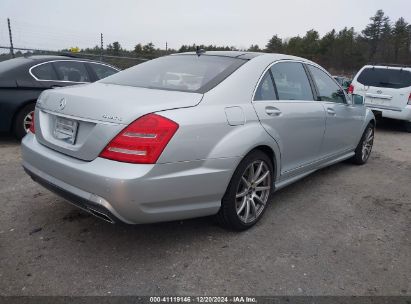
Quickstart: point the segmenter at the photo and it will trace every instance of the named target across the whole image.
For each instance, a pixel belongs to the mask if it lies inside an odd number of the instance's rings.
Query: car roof
[[[411,71],[411,66],[407,65],[391,64],[393,65],[383,64],[377,64],[375,65],[366,65],[362,68],[374,68],[389,69],[400,70],[404,70]]]
[[[295,56],[276,53],[253,52],[247,51],[203,51],[200,56],[214,56],[227,57],[245,59],[249,60],[254,58],[264,56],[268,61],[289,60],[297,60],[302,61],[316,65],[317,64],[307,59]],[[197,55],[197,52],[185,52],[183,53],[178,53],[172,54],[173,56],[184,55]]]
[[[28,55],[30,56],[26,56],[22,57],[25,58],[29,60],[39,61],[40,62],[54,60],[72,60],[91,61],[88,59],[73,56],[55,55]]]

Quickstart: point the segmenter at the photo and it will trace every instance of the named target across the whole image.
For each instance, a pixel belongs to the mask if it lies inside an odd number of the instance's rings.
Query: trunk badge
[[[380,90],[377,91],[378,94],[382,94],[383,92]]]
[[[59,109],[62,110],[66,107],[66,99],[64,98],[62,98],[59,103]]]

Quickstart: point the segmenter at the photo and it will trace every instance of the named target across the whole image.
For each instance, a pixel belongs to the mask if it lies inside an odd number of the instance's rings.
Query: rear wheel
[[[370,123],[365,130],[361,139],[355,151],[355,155],[352,159],[353,162],[358,165],[362,165],[366,163],[368,160],[372,150],[374,139],[375,129],[374,125]]]
[[[19,139],[23,138],[27,133],[29,131],[30,125],[33,119],[34,113],[35,104],[34,103],[30,103],[22,108],[15,117],[13,129],[14,135]]]
[[[411,121],[406,121],[404,125],[406,133],[407,132],[411,132]]]
[[[271,195],[273,180],[273,166],[269,157],[261,151],[255,150],[246,156],[241,162],[234,173],[226,192],[222,200],[222,205],[216,217],[219,224],[226,228],[239,231],[248,229],[258,222],[265,211]]]

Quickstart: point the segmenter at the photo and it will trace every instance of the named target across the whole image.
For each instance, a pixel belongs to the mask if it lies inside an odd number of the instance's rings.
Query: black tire
[[[267,154],[259,150],[254,150],[244,157],[236,169],[232,177],[221,203],[221,207],[219,211],[215,216],[215,219],[219,225],[230,230],[241,231],[251,228],[254,225],[261,219],[270,201],[272,193],[274,177],[274,173],[272,160],[267,155]],[[270,188],[266,194],[268,193],[268,197],[265,205],[260,204],[259,207],[264,209],[255,212],[255,218],[251,221],[246,223],[240,219],[240,215],[237,214],[236,196],[239,189],[242,178],[246,171],[253,163],[262,161],[267,166],[263,166],[269,171],[269,182]]]
[[[406,121],[404,124],[404,128],[406,132],[410,132],[411,134],[411,121]]]
[[[16,138],[20,140],[21,139],[27,134],[25,123],[27,123],[26,117],[29,113],[33,112],[35,107],[35,103],[30,103],[23,107],[17,114],[14,120],[13,128],[13,132]]]
[[[366,128],[364,132],[358,145],[355,150],[355,154],[351,159],[351,161],[355,164],[360,165],[364,165],[368,160],[372,150],[374,139],[375,132],[375,128],[373,124],[371,122]],[[365,145],[365,141],[370,138],[369,137],[370,131],[372,137],[371,142],[371,146],[367,155],[364,155],[363,146]]]

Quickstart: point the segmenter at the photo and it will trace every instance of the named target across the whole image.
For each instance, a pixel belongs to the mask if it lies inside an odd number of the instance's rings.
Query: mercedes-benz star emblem
[[[66,104],[66,99],[64,98],[62,98],[59,103],[59,109],[62,110],[65,108]]]

